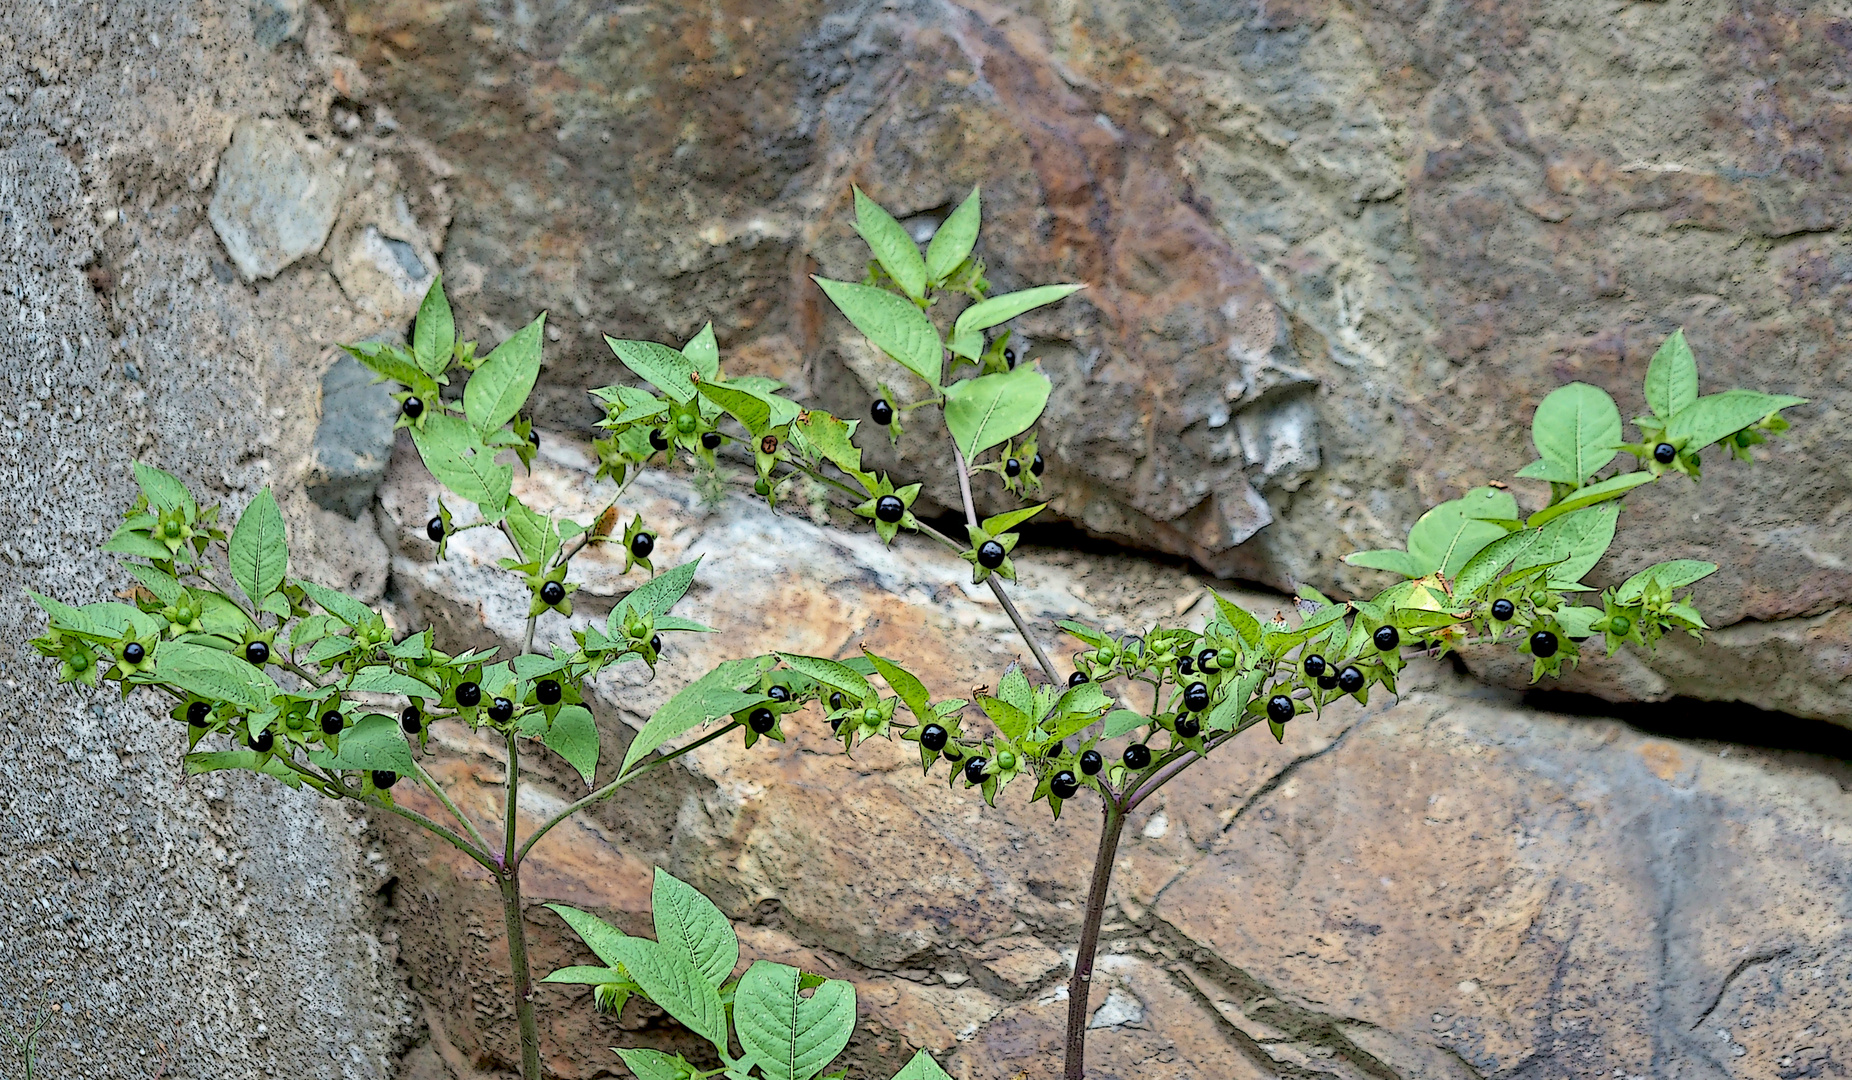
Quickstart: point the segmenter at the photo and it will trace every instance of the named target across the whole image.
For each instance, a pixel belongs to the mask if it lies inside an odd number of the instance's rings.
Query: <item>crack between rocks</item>
[[[1791,954],[1795,950],[1790,945],[1766,954],[1760,954],[1746,958],[1739,962],[1721,984],[1711,1003],[1697,1019],[1688,1031],[1695,1032],[1721,1004],[1722,999],[1736,980],[1752,967],[1771,962]]]
[[[1312,753],[1295,758],[1265,782],[1237,809],[1228,822],[1219,832],[1224,835],[1229,832],[1248,810],[1264,797],[1282,785],[1302,766],[1319,759],[1336,750],[1345,743],[1352,734],[1362,728],[1368,721],[1368,717],[1360,717],[1356,722],[1337,735],[1326,747]],[[1154,897],[1154,905],[1162,894],[1161,889],[1158,897]]]

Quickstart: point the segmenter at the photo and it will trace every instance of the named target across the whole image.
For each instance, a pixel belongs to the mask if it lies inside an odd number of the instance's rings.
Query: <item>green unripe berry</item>
[[[871,727],[879,724],[881,717],[880,709],[873,707],[867,707],[862,712],[862,720],[864,724]]]
[[[998,752],[995,759],[997,767],[1001,770],[1007,772],[1013,770],[1017,764],[1017,758],[1013,751],[1005,749]]]
[[[88,653],[84,651],[79,651],[72,654],[68,661],[69,665],[74,671],[81,672],[85,671],[89,668],[91,659]]]
[[[1235,667],[1238,657],[1233,649],[1224,648],[1218,650],[1216,654],[1216,663],[1218,668],[1222,670],[1231,670]]]
[[[170,521],[163,526],[164,535],[169,539],[178,539],[182,535],[183,529],[183,525],[177,521]]]
[[[1633,624],[1631,618],[1624,616],[1614,616],[1609,621],[1609,632],[1616,636],[1625,636],[1631,631]]]
[[[697,420],[691,415],[683,415],[676,419],[675,424],[677,431],[684,435],[692,434],[695,430],[697,426]]]
[[[1110,665],[1117,659],[1117,651],[1110,645],[1105,645],[1100,647],[1095,654],[1095,661],[1103,665]]]

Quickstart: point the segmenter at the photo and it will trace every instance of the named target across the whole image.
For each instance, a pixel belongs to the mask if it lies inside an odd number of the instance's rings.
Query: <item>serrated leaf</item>
[[[920,680],[894,662],[863,650],[876,671],[922,724],[935,722],[937,718],[932,712],[928,693]]]
[[[155,651],[155,674],[159,678],[203,698],[230,702],[248,709],[263,709],[281,691],[263,670],[238,656],[205,646],[176,641],[161,641]]]
[[[698,374],[698,370],[690,359],[680,351],[655,342],[623,340],[606,337],[606,343],[626,367],[678,403],[685,404],[695,397],[696,381],[689,376]]]
[[[1656,477],[1649,471],[1637,471],[1618,475],[1576,491],[1561,501],[1545,508],[1534,514],[1526,521],[1529,527],[1539,527],[1556,518],[1576,510],[1621,497],[1635,488],[1655,481]]]
[[[1667,438],[1694,450],[1710,445],[1760,421],[1778,410],[1807,403],[1809,399],[1737,389],[1699,398],[1673,416],[1667,425]]]
[[[740,959],[738,939],[728,919],[709,899],[691,886],[656,868],[652,893],[652,912],[658,941],[683,952],[695,968],[716,988],[725,983]]]
[[[680,950],[644,938],[624,937],[611,942],[609,946],[625,971],[651,1001],[691,1031],[724,1049],[728,1044],[726,1012],[715,988]],[[740,996],[736,990],[735,1008],[740,1010]]]
[[[862,676],[844,664],[824,658],[793,654],[779,653],[778,658],[792,669],[857,700],[866,700],[873,692],[872,688]]]
[[[853,986],[844,980],[828,980],[817,986],[808,999],[799,994],[801,974],[795,967],[758,960],[741,978],[734,997],[735,1025],[744,1054],[758,1067],[766,1080],[812,1080],[846,1047],[855,1027],[856,999]]]
[[[890,213],[855,186],[854,199],[856,214],[855,227],[881,266],[909,296],[918,299],[924,296],[927,280],[927,268],[914,241]]]
[[[885,290],[863,285],[813,277],[839,310],[876,346],[934,388],[938,388],[942,365],[942,347],[937,331],[915,303]]]
[[[564,904],[548,903],[546,907],[558,914],[604,964],[610,968],[617,968],[623,963],[617,948],[617,943],[627,939],[627,935],[596,916]]]
[[[191,496],[183,482],[173,474],[138,461],[133,464],[134,475],[151,506],[158,510],[169,510],[194,506]]]
[[[1616,602],[1626,605],[1641,598],[1649,582],[1656,581],[1665,589],[1674,590],[1691,585],[1718,571],[1717,564],[1699,560],[1672,560],[1650,566],[1631,576],[1616,591]]]
[[[232,576],[255,608],[284,583],[288,562],[288,549],[284,522],[270,489],[265,486],[244,510],[229,540],[228,558]]]
[[[945,281],[970,256],[979,233],[981,214],[980,190],[975,186],[965,200],[940,224],[929,243],[925,259],[926,273],[931,280],[938,282]]]
[[[706,382],[716,380],[720,377],[720,364],[716,338],[711,321],[703,326],[702,330],[680,350]]]
[[[967,307],[955,322],[957,332],[980,331],[999,324],[1035,308],[1058,301],[1085,287],[1079,284],[1058,284],[1041,286],[989,298]]]
[[[512,466],[494,462],[495,451],[482,445],[465,421],[448,414],[432,413],[425,416],[423,427],[411,428],[413,439],[427,468],[435,479],[457,495],[476,504],[485,522],[499,522],[504,516],[512,482]]]
[[[1695,359],[1681,327],[1667,338],[1651,359],[1644,383],[1644,395],[1650,409],[1662,420],[1669,419],[1697,400],[1699,383]]]
[[[543,314],[496,347],[470,377],[463,394],[464,410],[470,427],[483,439],[514,418],[525,404],[536,382],[541,360],[543,327],[545,318]]]
[[[455,328],[453,314],[442,286],[442,273],[435,275],[422,301],[414,322],[413,344],[414,358],[421,369],[434,376],[443,372],[452,356],[455,340]]]
[[[1045,408],[1052,387],[1049,378],[1033,367],[1025,365],[1008,372],[983,376],[954,383],[945,389],[944,419],[968,463],[987,450],[1017,436],[1035,424]]]
[[[1622,421],[1617,407],[1606,391],[1586,383],[1574,382],[1558,388],[1546,397],[1534,414],[1532,428],[1533,442],[1541,458],[1556,464],[1575,476],[1574,483],[1580,483],[1609,463],[1617,453],[1622,439]]]
[[[322,750],[310,750],[309,757],[314,763],[328,769],[347,770],[379,770],[390,771],[402,776],[417,775],[410,749],[393,718],[380,713],[371,713],[340,734],[338,755]]]
[[[542,739],[543,743],[568,762],[581,776],[589,786],[593,783],[600,753],[600,737],[593,715],[582,705],[573,704],[561,707]]]
[[[639,761],[667,741],[707,721],[757,706],[768,699],[761,695],[740,692],[737,687],[756,679],[775,663],[774,656],[760,656],[724,662],[678,693],[653,714],[630,745],[618,775],[625,775]]]

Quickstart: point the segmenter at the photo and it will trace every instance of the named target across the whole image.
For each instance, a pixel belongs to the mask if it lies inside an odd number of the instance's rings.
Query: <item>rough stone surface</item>
[[[387,465],[394,439],[394,427],[399,409],[389,384],[375,384],[373,374],[348,355],[342,354],[320,379],[320,416],[312,446],[312,462],[303,482],[307,494],[319,507],[356,519],[370,505]]]
[[[311,142],[300,128],[288,121],[256,120],[239,124],[219,165],[208,216],[231,259],[247,280],[275,277],[284,267],[322,248],[337,215],[345,188],[345,164],[327,147]]]
[[[1800,1062],[1830,1076],[1852,1036],[1847,884],[1852,875],[1852,770],[1827,758],[1648,737],[1620,724],[1537,713],[1436,665],[1415,663],[1402,696],[1295,721],[1282,745],[1252,734],[1173,782],[1131,818],[1118,864],[1101,977],[1093,987],[1090,1077],[1476,1077],[1489,1075],[1707,1077],[1776,1075]],[[661,864],[708,892],[744,927],[771,931],[862,989],[864,1027],[850,1058],[872,1076],[926,1045],[961,1079],[1055,1076],[1067,974],[1097,821],[1078,804],[1057,823],[1015,790],[994,810],[917,772],[917,757],[881,742],[843,758],[815,716],[787,725],[788,744],[713,743],[536,849],[529,921],[542,967],[578,956],[541,900],[591,905],[631,928],[645,927],[647,867]],[[905,659],[934,688],[990,683],[1020,647],[985,589],[970,587],[967,564],[907,539],[886,550],[864,529],[835,530],[734,497],[708,509],[682,480],[646,474],[619,504],[659,528],[659,565],[704,558],[685,612],[719,628],[713,636],[674,635],[653,683],[639,667],[603,677],[596,699],[609,771],[630,734],[667,695],[720,659],[777,648],[840,656],[867,646]],[[392,908],[412,977],[463,1060],[511,1061],[493,889],[469,864],[386,822],[411,903]],[[517,643],[527,605],[519,585],[493,565],[504,543],[488,529],[457,534],[442,564],[417,532],[435,494],[414,456],[401,452],[381,493],[400,617],[461,645]],[[1030,552],[1018,601],[1036,624],[1076,615],[1126,629],[1208,613],[1200,583],[1174,574],[1128,594],[1132,559]],[[598,1019],[569,991],[548,1011],[551,1066],[562,1076],[598,1076],[610,1044],[686,1045],[647,1010]],[[587,518],[610,497],[611,485],[591,482],[582,449],[549,439],[540,466],[515,487],[533,506]],[[445,774],[486,821],[495,821],[501,763],[490,743],[440,728]],[[630,586],[614,554],[595,548],[575,561],[575,620],[594,618]],[[522,811],[536,820],[583,789],[567,767],[544,755]],[[1236,596],[1266,616],[1278,602],[1260,593]],[[566,624],[547,618],[538,640],[560,639]]]

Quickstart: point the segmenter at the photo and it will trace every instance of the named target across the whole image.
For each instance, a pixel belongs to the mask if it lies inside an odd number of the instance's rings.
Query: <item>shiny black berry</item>
[[[1210,693],[1208,687],[1203,682],[1196,682],[1190,684],[1184,691],[1183,700],[1186,707],[1192,711],[1199,712],[1207,708],[1210,702]]]
[[[652,635],[650,642],[650,647],[651,651],[660,654],[663,646],[662,640],[659,635]]]
[[[1515,615],[1515,606],[1511,600],[1502,598],[1494,601],[1491,607],[1491,614],[1494,619],[1501,622],[1511,620]]]
[[[325,735],[337,735],[344,729],[344,717],[337,711],[331,710],[322,714],[320,721],[321,729]]]
[[[723,437],[720,433],[713,431],[702,433],[701,439],[701,443],[704,448],[711,450],[717,449],[723,443]]]
[[[1210,674],[1216,671],[1217,650],[1207,648],[1200,651],[1196,658],[1198,666],[1204,674]]]
[[[462,707],[475,707],[481,702],[481,689],[477,683],[467,681],[457,685],[455,689],[455,702]]]
[[[832,692],[829,697],[829,706],[832,711],[839,711],[845,707],[846,702],[843,694],[839,692]]]
[[[535,686],[536,699],[540,704],[548,706],[558,704],[562,697],[562,688],[560,683],[556,680],[550,678],[540,680]]]
[[[536,430],[530,429],[527,439],[531,446],[538,450],[540,443],[539,435]]]
[[[1323,676],[1318,678],[1317,683],[1320,688],[1326,690],[1336,689],[1339,684],[1338,676],[1334,674]]]
[[[1022,469],[1021,462],[1016,458],[1012,457],[1007,459],[1005,463],[1005,474],[1009,477],[1014,478],[1020,476]]]
[[[1177,668],[1180,675],[1189,675],[1193,673],[1194,669],[1194,658],[1188,655],[1179,658],[1177,662]]]
[[[1068,685],[1071,687],[1076,686],[1089,681],[1088,675],[1083,671],[1076,671],[1068,677]]]
[[[1347,666],[1339,672],[1337,679],[1339,688],[1346,693],[1354,693],[1363,688],[1366,680],[1362,672],[1356,666]]]
[[[770,731],[776,723],[776,716],[769,708],[760,707],[753,710],[748,717],[748,724],[752,731],[759,734],[764,734]]]
[[[272,732],[266,730],[253,737],[248,738],[247,742],[250,748],[260,753],[268,752],[273,748],[275,740]]]
[[[429,539],[434,542],[440,542],[444,539],[445,533],[444,523],[441,516],[433,516],[426,524],[425,530]]]
[[[1008,368],[1013,370],[1016,365],[1017,359],[1015,351],[1011,348],[1006,347],[1003,351],[1002,355]]]
[[[1174,724],[1175,730],[1180,737],[1188,739],[1195,738],[1201,734],[1201,722],[1196,716],[1182,715],[1177,718]]]
[[[372,770],[371,777],[374,787],[381,789],[391,788],[399,779],[398,774],[389,770]]]
[[[1305,674],[1310,677],[1317,678],[1325,674],[1327,663],[1325,658],[1318,654],[1313,654],[1304,658],[1302,666]]]
[[[401,713],[400,721],[402,730],[408,734],[416,734],[420,732],[423,726],[421,713],[417,705],[408,705]]]
[[[559,604],[566,598],[566,591],[562,583],[555,581],[547,581],[541,586],[540,597],[544,603],[550,606]]]
[[[905,514],[906,507],[902,500],[896,495],[889,494],[882,496],[877,500],[875,510],[876,517],[881,521],[889,524],[898,523]]]
[[[1103,757],[1096,750],[1087,750],[1080,755],[1079,764],[1082,773],[1089,776],[1096,775],[1102,770],[1104,763]]]
[[[1072,772],[1064,770],[1055,774],[1050,783],[1050,791],[1056,797],[1064,800],[1072,798],[1079,791],[1079,784]]]
[[[988,763],[984,757],[972,757],[965,763],[963,771],[967,782],[974,785],[980,784],[985,780]]]
[[[416,396],[406,397],[402,403],[401,410],[404,416],[408,419],[416,420],[424,410],[424,403]]]
[[[871,417],[877,425],[888,426],[894,418],[894,412],[890,403],[884,399],[877,399],[871,403],[870,411]]]
[[[1040,477],[1044,472],[1045,468],[1045,464],[1043,456],[1039,452],[1033,456],[1030,466],[1030,471],[1033,476]]]
[[[130,642],[123,649],[123,660],[130,664],[140,664],[145,658],[146,653],[144,646],[137,642]]]
[[[921,746],[930,751],[936,752],[943,750],[948,740],[949,734],[945,728],[937,724],[929,724],[922,729],[919,740]]]
[[[1540,630],[1532,634],[1529,640],[1532,654],[1539,658],[1548,658],[1556,654],[1559,648],[1559,641],[1556,635],[1550,631]]]
[[[995,570],[1001,566],[1005,560],[1006,553],[1002,545],[994,540],[987,540],[977,550],[977,561],[979,565],[987,569]]]
[[[1675,461],[1677,454],[1677,450],[1672,444],[1663,442],[1656,445],[1653,452],[1654,461],[1667,466]]]
[[[508,721],[512,717],[514,709],[513,703],[509,699],[501,697],[495,697],[486,711],[491,721],[499,723]]]
[[[1057,740],[1049,743],[1042,753],[1044,757],[1051,760],[1062,756],[1065,752],[1066,748],[1063,742]]]
[[[670,443],[660,429],[653,429],[649,435],[649,444],[654,451],[661,452],[669,449]]]
[[[652,533],[643,532],[636,535],[630,543],[630,550],[637,559],[646,558],[654,551],[655,537]]]
[[[1149,766],[1151,761],[1151,752],[1146,744],[1136,743],[1127,747],[1122,756],[1123,763],[1129,768],[1135,770],[1140,770]]]
[[[247,661],[255,665],[263,665],[268,661],[270,654],[269,646],[264,641],[253,641],[246,646],[245,653]]]
[[[1275,723],[1284,724],[1292,720],[1296,712],[1295,704],[1292,698],[1284,694],[1271,696],[1267,705],[1267,712],[1269,719]]]
[[[188,707],[186,715],[188,724],[196,727],[205,725],[210,713],[210,706],[204,701],[194,701]]]
[[[788,688],[782,685],[772,685],[767,689],[766,694],[772,701],[782,703],[787,702],[791,699],[791,694]]]
[[[1387,652],[1396,649],[1400,642],[1400,635],[1398,629],[1392,626],[1384,626],[1377,629],[1373,635],[1373,642],[1379,651]]]

